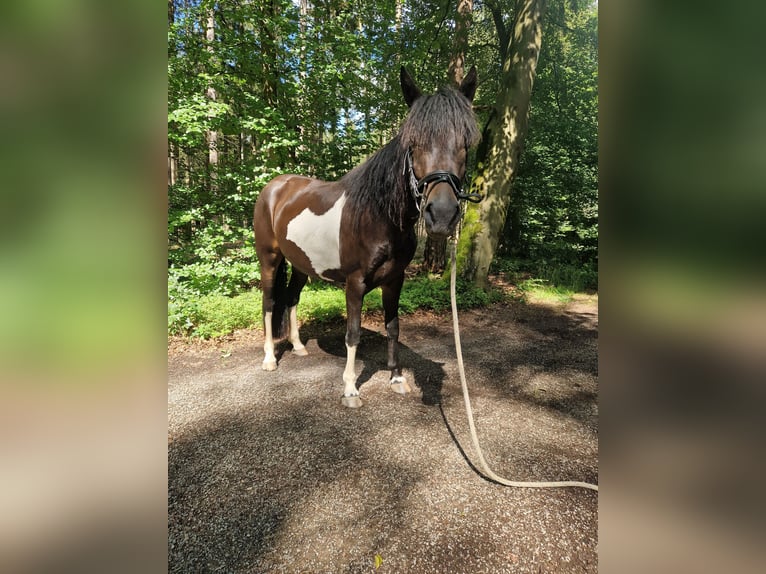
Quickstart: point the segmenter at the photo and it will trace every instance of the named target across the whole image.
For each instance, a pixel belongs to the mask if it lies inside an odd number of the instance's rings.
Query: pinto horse
[[[414,256],[417,240],[414,227],[422,212],[427,233],[434,238],[445,238],[453,233],[461,216],[460,200],[478,201],[478,196],[464,193],[461,184],[465,174],[468,149],[479,140],[479,132],[471,105],[476,90],[477,76],[474,66],[458,88],[445,87],[425,97],[403,66],[400,71],[401,86],[409,111],[397,135],[379,151],[334,183],[297,175],[281,175],[270,181],[261,192],[254,209],[255,250],[260,263],[265,337],[263,369],[269,371],[277,369],[273,339],[287,336],[296,355],[307,355],[299,335],[296,310],[301,291],[309,277],[322,279],[345,286],[347,317],[346,345],[347,361],[343,375],[344,389],[342,404],[353,409],[362,405],[356,384],[355,359],[360,336],[362,300],[365,294],[381,286],[388,345],[387,365],[391,372],[390,385],[395,392],[406,394],[411,388],[402,373],[398,353],[399,322],[398,305],[406,268]],[[287,282],[287,262],[293,267]]]

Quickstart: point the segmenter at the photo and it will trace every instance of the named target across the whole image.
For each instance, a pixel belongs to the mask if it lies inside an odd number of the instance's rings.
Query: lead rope
[[[510,481],[495,474],[489,467],[483,455],[479,443],[467,386],[461,348],[456,300],[456,248],[457,240],[453,237],[451,241],[451,273],[450,288],[454,335],[458,367],[472,442],[477,453],[480,465],[487,477],[500,484],[513,487],[538,488],[551,488],[578,487],[598,491],[598,485],[576,481],[544,482]]]

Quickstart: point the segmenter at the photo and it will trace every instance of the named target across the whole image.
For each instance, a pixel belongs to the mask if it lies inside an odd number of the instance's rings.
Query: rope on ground
[[[590,483],[575,481],[542,482],[530,481],[512,481],[499,476],[491,470],[485,459],[479,443],[467,386],[460,339],[456,297],[456,240],[452,239],[451,244],[451,278],[450,283],[451,303],[453,319],[453,327],[458,367],[469,426],[472,441],[479,460],[480,466],[488,478],[500,484],[513,487],[532,488],[553,488],[576,487],[598,491],[598,486]]]

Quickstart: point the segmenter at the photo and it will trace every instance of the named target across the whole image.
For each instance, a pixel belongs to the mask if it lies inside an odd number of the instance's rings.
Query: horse
[[[468,150],[479,141],[479,131],[472,108],[478,78],[473,66],[459,86],[442,87],[433,95],[424,95],[403,65],[400,70],[400,86],[409,111],[396,136],[375,154],[334,183],[294,174],[278,175],[262,189],[254,208],[255,247],[261,270],[262,305],[265,336],[263,370],[272,371],[278,367],[273,340],[286,336],[296,356],[308,354],[299,334],[296,309],[302,289],[310,276],[345,287],[347,318],[343,405],[354,409],[362,406],[355,370],[356,351],[360,338],[362,301],[373,288],[381,287],[387,343],[387,366],[390,371],[390,389],[404,395],[412,390],[402,371],[398,353],[399,324],[398,307],[406,269],[415,254],[417,242],[415,226],[422,213],[427,233],[433,238],[446,238],[453,233],[462,214],[460,200],[478,201],[476,195],[463,192]],[[287,263],[292,267],[288,283]]]

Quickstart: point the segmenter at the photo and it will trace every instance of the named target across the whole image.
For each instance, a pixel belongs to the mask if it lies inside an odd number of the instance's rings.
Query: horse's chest
[[[332,207],[320,214],[313,212],[309,207],[305,208],[288,222],[286,232],[286,238],[300,248],[314,273],[325,279],[332,279],[324,273],[328,271],[341,269],[340,250],[340,237],[341,219],[346,199],[345,194],[340,196]]]

